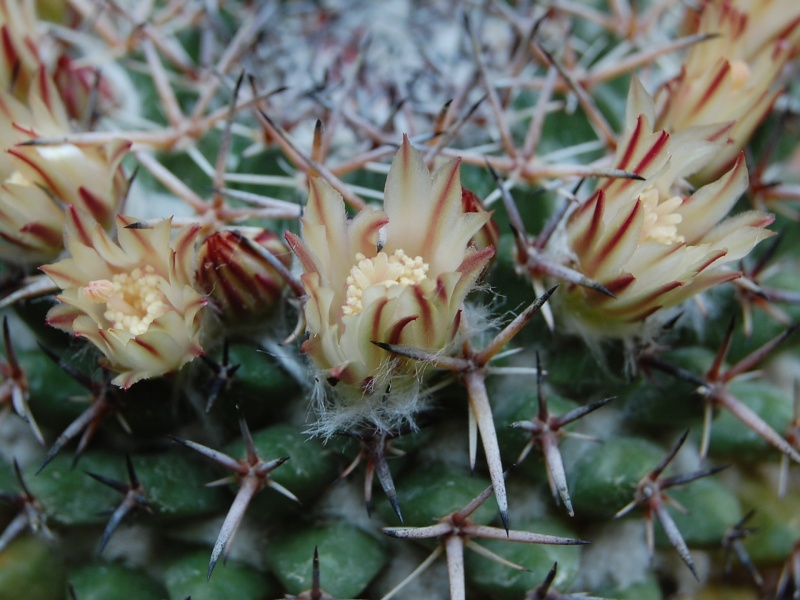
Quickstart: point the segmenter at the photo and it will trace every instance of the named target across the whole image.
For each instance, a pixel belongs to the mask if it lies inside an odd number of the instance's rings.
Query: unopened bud
[[[221,231],[208,236],[201,245],[198,252],[196,279],[199,287],[207,294],[223,320],[230,324],[249,322],[269,316],[280,300],[286,282],[265,257],[263,252],[269,252],[288,269],[291,263],[291,254],[277,235],[267,230],[259,230],[253,234],[236,231]]]

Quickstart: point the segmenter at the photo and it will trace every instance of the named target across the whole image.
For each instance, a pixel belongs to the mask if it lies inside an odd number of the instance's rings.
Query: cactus
[[[0,597],[39,600],[432,598],[462,600],[800,598],[800,406],[798,202],[800,198],[800,5],[794,0],[462,2],[456,0],[367,2],[8,0],[0,4],[0,121],[4,159],[0,161],[0,308],[3,312],[0,404]]]

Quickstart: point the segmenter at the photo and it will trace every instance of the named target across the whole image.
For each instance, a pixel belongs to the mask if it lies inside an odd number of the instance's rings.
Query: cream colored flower
[[[302,220],[302,240],[289,232],[286,238],[305,270],[302,279],[309,296],[304,308],[309,336],[302,349],[322,372],[320,379],[327,392],[317,430],[325,434],[366,424],[389,430],[411,419],[416,410],[424,368],[411,361],[395,358],[373,345],[373,341],[408,345],[430,352],[446,351],[457,331],[464,300],[493,254],[492,247],[477,251],[469,241],[489,220],[489,213],[465,212],[462,206],[458,161],[447,163],[432,176],[406,138],[394,161],[386,182],[384,208],[367,207],[348,220],[341,196],[321,180],[311,179],[308,204]]]
[[[64,241],[72,257],[41,268],[64,291],[56,298],[61,302],[49,311],[47,320],[50,325],[90,340],[106,357],[105,367],[119,374],[111,382],[127,389],[140,379],[156,377],[176,370],[202,353],[198,339],[200,328],[198,313],[207,300],[191,287],[194,247],[199,227],[184,229],[170,246],[171,220],[164,220],[149,228],[126,228],[136,220],[118,215],[116,221],[118,242],[114,241],[100,225],[73,207],[68,207]]]
[[[71,144],[39,145],[21,145],[30,140],[43,137],[62,137],[71,133],[69,119],[51,79],[40,69],[31,88],[27,106],[8,93],[0,89],[0,138],[7,149],[0,156],[0,259],[27,267],[36,266],[55,259],[63,249],[64,206],[71,205],[87,212],[106,228],[110,228],[128,186],[120,163],[131,144],[123,141],[96,147],[81,147]]]
[[[640,331],[639,323],[660,309],[673,306],[706,289],[739,276],[729,265],[747,255],[758,242],[772,235],[766,228],[773,220],[772,215],[758,211],[750,211],[725,219],[747,186],[747,169],[741,156],[732,169],[716,181],[691,193],[682,180],[712,160],[719,150],[719,145],[706,141],[708,128],[691,129],[674,134],[653,130],[654,110],[651,98],[634,77],[629,95],[626,127],[619,144],[613,166],[635,172],[645,177],[644,181],[619,179],[601,181],[596,192],[569,217],[566,227],[566,243],[575,260],[575,268],[604,286],[617,296],[612,298],[582,287],[573,286],[568,293],[558,295],[568,319],[583,331],[621,337]]]
[[[716,36],[692,47],[687,57],[680,75],[665,85],[656,98],[658,116],[655,127],[672,132],[684,130],[694,126],[717,124],[718,128],[709,132],[708,140],[728,141],[696,176],[698,182],[710,182],[730,167],[758,125],[766,116],[780,92],[774,85],[787,61],[800,50],[800,3],[795,0],[706,0],[697,19],[696,33]]]

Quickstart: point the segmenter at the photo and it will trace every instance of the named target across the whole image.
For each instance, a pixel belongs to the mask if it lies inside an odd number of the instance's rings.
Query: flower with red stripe
[[[795,0],[705,0],[695,15],[692,32],[714,36],[692,47],[679,75],[665,85],[656,98],[659,107],[656,127],[674,132],[697,126],[709,126],[705,138],[714,141],[726,142],[695,176],[695,181],[704,183],[712,181],[732,166],[737,157],[782,91],[776,84],[786,63],[800,51],[800,3]]]
[[[61,138],[72,133],[70,122],[54,84],[44,70],[40,68],[31,87],[27,104],[18,101],[13,95],[0,88],[0,138],[7,149],[0,154],[0,259],[25,267],[34,267],[55,259],[63,250],[64,206],[72,205],[86,212],[106,228],[111,228],[128,187],[124,171],[119,165],[130,147],[130,142],[121,141],[95,146],[79,146],[67,143],[31,144],[37,138]]]
[[[741,276],[729,266],[748,254],[758,242],[774,234],[764,228],[773,222],[773,215],[759,211],[749,211],[727,218],[728,214],[747,187],[747,169],[741,155],[731,170],[712,183],[691,193],[682,180],[704,166],[717,155],[720,145],[706,140],[703,127],[671,134],[653,129],[654,109],[652,99],[634,77],[628,99],[627,121],[613,164],[617,168],[632,171],[643,177],[642,181],[627,179],[601,180],[595,193],[571,214],[566,225],[566,241],[576,269],[602,285],[616,297],[606,296],[588,288],[575,286],[557,298],[571,322],[581,331],[621,337],[640,330],[638,324],[661,309],[673,306],[711,287]]]
[[[193,261],[199,226],[185,228],[170,244],[171,220],[163,220],[150,227],[130,227],[137,221],[121,215],[116,218],[117,241],[87,215],[68,206],[64,242],[72,257],[41,268],[63,290],[57,297],[60,303],[48,312],[47,321],[50,325],[91,341],[105,356],[104,367],[119,374],[111,382],[126,389],[141,379],[157,377],[176,370],[203,353],[199,341],[200,326],[199,311],[208,301],[192,287]]]
[[[324,435],[368,425],[388,432],[410,422],[421,407],[419,400],[425,367],[404,358],[392,357],[371,342],[409,345],[431,353],[447,352],[458,331],[465,298],[495,252],[492,246],[479,250],[470,241],[491,218],[488,212],[468,212],[463,208],[458,161],[450,161],[432,175],[406,137],[393,162],[386,182],[383,210],[368,206],[348,220],[342,197],[323,181],[311,178],[309,200],[302,221],[302,238],[287,232],[287,240],[303,267],[302,281],[308,296],[304,309],[309,337],[302,346],[320,372],[320,417],[316,427]]]

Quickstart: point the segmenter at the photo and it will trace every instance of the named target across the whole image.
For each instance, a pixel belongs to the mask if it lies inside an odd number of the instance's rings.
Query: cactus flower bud
[[[413,361],[395,358],[371,343],[380,342],[409,345],[430,352],[446,352],[457,331],[464,300],[495,251],[491,248],[478,250],[469,242],[489,221],[489,213],[464,212],[457,160],[446,164],[432,175],[406,138],[394,161],[387,178],[383,211],[367,206],[352,219],[347,219],[341,196],[318,178],[310,180],[310,195],[302,223],[302,240],[289,232],[286,238],[304,268],[302,280],[309,296],[304,308],[309,336],[302,348],[322,373],[318,378],[322,389],[318,432],[326,435],[368,424],[387,431],[410,421],[420,406],[419,393],[425,369]]]
[[[219,231],[208,236],[201,244],[198,251],[196,279],[198,286],[207,294],[225,323],[251,324],[256,320],[270,315],[280,299],[286,282],[253,245],[258,245],[272,254],[288,268],[291,264],[291,255],[285,245],[275,233],[261,229],[250,231]]]
[[[64,241],[72,257],[54,264],[43,266],[42,270],[62,289],[58,304],[49,311],[47,320],[50,325],[91,341],[105,356],[105,367],[119,374],[111,382],[126,389],[141,379],[156,377],[178,369],[202,353],[198,339],[200,331],[199,312],[207,301],[189,285],[193,273],[191,266],[198,226],[183,230],[170,245],[171,220],[162,221],[149,228],[127,228],[136,220],[119,215],[116,220],[118,242],[113,241],[107,232],[87,215],[68,206]]]

